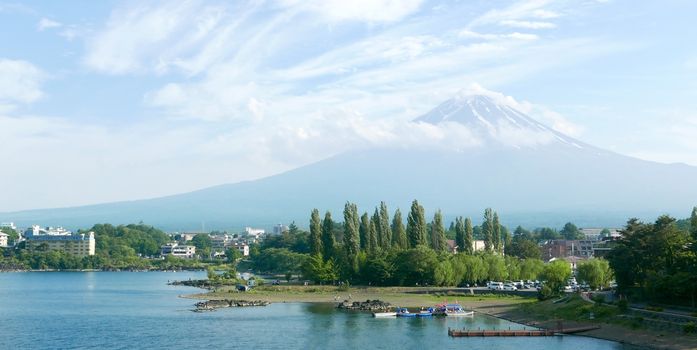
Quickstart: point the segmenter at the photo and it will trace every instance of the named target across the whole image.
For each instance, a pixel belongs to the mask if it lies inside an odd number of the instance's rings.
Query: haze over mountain
[[[414,120],[414,127],[441,132],[429,145],[387,145],[348,152],[277,175],[256,180],[213,187],[193,192],[154,199],[57,209],[44,209],[0,214],[0,219],[21,224],[62,225],[70,227],[88,227],[95,223],[106,222],[117,224],[141,221],[170,230],[198,230],[204,222],[207,229],[236,229],[246,225],[268,227],[276,223],[294,220],[305,227],[311,209],[331,210],[336,221],[342,221],[342,207],[347,200],[357,203],[361,211],[370,211],[384,199],[392,212],[398,206],[405,214],[412,199],[418,199],[431,215],[433,210],[441,208],[448,221],[457,215],[471,216],[477,223],[484,208],[491,207],[499,211],[504,224],[533,227],[547,225],[559,226],[569,220],[581,226],[619,226],[631,216],[650,217],[667,212],[682,217],[697,203],[697,168],[680,164],[662,164],[632,158],[594,147],[552,129],[519,110],[515,102],[497,94],[472,94],[462,93]]]

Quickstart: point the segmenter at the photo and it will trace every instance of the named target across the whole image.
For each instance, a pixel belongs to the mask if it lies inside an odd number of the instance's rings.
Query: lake
[[[484,315],[461,319],[445,318],[419,319],[375,319],[367,313],[339,311],[329,304],[283,303],[273,304],[266,307],[222,309],[214,312],[196,313],[190,311],[195,301],[177,296],[201,291],[195,288],[166,285],[169,280],[205,278],[204,272],[20,272],[16,273],[0,273],[0,349],[74,349],[97,348],[120,349],[235,348],[251,347],[265,349],[299,348],[304,349],[425,349],[572,349],[631,349],[618,343],[576,336],[515,338],[451,338],[447,336],[447,328],[519,328],[523,326]]]

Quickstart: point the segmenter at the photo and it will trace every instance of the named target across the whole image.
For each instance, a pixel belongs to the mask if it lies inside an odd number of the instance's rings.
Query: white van
[[[490,290],[503,290],[503,283],[501,282],[497,282],[491,281],[487,284],[487,288]]]

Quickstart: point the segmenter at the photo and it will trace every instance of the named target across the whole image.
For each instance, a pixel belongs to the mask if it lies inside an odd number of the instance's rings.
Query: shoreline
[[[670,332],[662,332],[651,329],[643,328],[634,329],[624,326],[616,324],[603,322],[584,322],[568,320],[563,320],[564,327],[573,327],[594,325],[598,325],[602,328],[575,334],[574,335],[616,342],[622,344],[630,345],[642,349],[654,349],[677,350],[697,349],[697,337],[680,333]],[[475,309],[477,312],[520,324],[543,328],[556,328],[558,320],[543,320],[536,318],[532,315],[517,308],[513,305],[507,306],[485,306]]]
[[[216,300],[233,298],[243,300],[260,300],[272,303],[329,303],[336,304],[345,300],[352,301],[379,300],[390,303],[394,307],[417,308],[447,301],[460,303],[464,307],[489,316],[524,325],[547,329],[556,327],[557,320],[549,320],[537,319],[521,310],[520,305],[537,302],[537,298],[529,298],[495,295],[455,295],[441,294],[437,288],[389,287],[352,287],[348,290],[339,291],[337,287],[318,286],[320,287],[277,288],[265,286],[256,290],[245,292],[238,292],[229,287],[215,288],[199,293],[182,295],[178,297],[195,300]],[[579,333],[574,335],[616,342],[644,349],[659,349],[674,350],[697,349],[697,337],[669,332],[660,332],[649,329],[633,329],[615,324],[568,321],[563,321],[565,327],[571,327],[593,325],[601,325],[600,329]]]

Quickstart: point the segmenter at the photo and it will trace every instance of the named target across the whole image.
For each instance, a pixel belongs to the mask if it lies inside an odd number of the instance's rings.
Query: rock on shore
[[[258,301],[234,300],[224,299],[222,300],[214,300],[202,301],[195,304],[196,309],[192,311],[196,311],[198,312],[205,311],[212,311],[220,308],[235,307],[263,306],[271,304],[266,301],[256,300]]]
[[[389,309],[392,304],[385,302],[378,300],[366,300],[365,302],[357,301],[352,302],[348,300],[344,300],[344,301],[338,304],[336,308],[342,309],[353,310],[376,311],[385,311]]]

